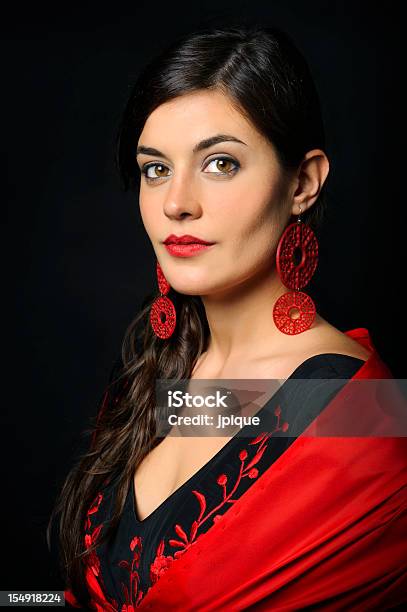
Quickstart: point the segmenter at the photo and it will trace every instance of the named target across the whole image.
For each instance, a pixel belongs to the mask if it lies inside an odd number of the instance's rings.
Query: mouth
[[[178,257],[190,257],[209,250],[215,246],[215,243],[184,243],[177,243],[171,242],[169,243],[164,243],[167,250],[171,255]]]
[[[163,242],[163,244],[167,245],[171,244],[184,245],[198,244],[205,245],[209,246],[216,243],[207,241],[201,238],[190,235],[177,236],[171,233]]]
[[[212,248],[215,244],[214,242],[210,242],[198,237],[191,235],[187,235],[177,236],[171,233],[163,242],[168,252],[172,255],[178,257],[188,257],[199,254]]]

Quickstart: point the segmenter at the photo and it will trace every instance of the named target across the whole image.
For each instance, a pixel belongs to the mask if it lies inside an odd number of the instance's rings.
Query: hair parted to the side
[[[160,105],[179,96],[199,90],[208,89],[218,90],[226,94],[232,102],[273,145],[283,168],[289,171],[298,168],[306,152],[314,148],[325,148],[324,128],[317,91],[305,59],[286,33],[277,28],[235,24],[229,27],[210,27],[182,36],[147,64],[135,82],[118,127],[115,160],[125,190],[139,188],[140,173],[136,160],[136,147],[147,118]],[[155,385],[158,378],[190,378],[197,359],[208,346],[209,330],[201,297],[180,294],[171,288],[171,296],[178,314],[175,333],[167,340],[157,339],[149,323],[149,313],[154,296],[147,296],[140,311],[127,329],[123,340],[121,362],[113,372],[98,413],[86,434],[93,433],[89,451],[82,455],[69,473],[62,487],[48,524],[47,535],[50,548],[52,521],[59,514],[59,552],[61,569],[66,585],[85,608],[89,605],[89,597],[84,576],[86,560],[94,548],[85,546],[83,529],[87,510],[105,484],[114,480],[117,492],[112,518],[100,533],[97,544],[114,536],[136,466],[161,441],[156,436],[155,405]],[[304,222],[317,227],[321,221],[325,194],[323,188],[318,199],[302,216]]]

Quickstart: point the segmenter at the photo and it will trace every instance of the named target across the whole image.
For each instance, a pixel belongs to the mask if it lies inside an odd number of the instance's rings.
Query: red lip
[[[194,236],[190,235],[186,235],[178,236],[171,234],[165,239],[163,243],[167,245],[168,244],[196,244],[211,245],[215,243],[209,242]]]
[[[191,243],[187,244],[180,244],[170,243],[165,245],[166,250],[173,256],[178,257],[191,257],[208,250],[212,249],[215,244],[210,245],[210,244]]]

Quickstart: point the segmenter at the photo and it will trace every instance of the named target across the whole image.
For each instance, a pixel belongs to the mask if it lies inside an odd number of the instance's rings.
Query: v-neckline
[[[226,453],[238,437],[239,438],[243,437],[241,432],[248,431],[251,425],[245,425],[243,428],[239,429],[235,435],[200,468],[190,477],[176,489],[166,498],[149,514],[143,520],[138,517],[136,509],[136,499],[134,477],[134,473],[131,479],[130,487],[131,491],[131,506],[133,517],[138,525],[145,525],[160,511],[178,494],[188,486],[216,461],[222,453]],[[276,396],[279,394],[289,380],[298,378],[298,374],[304,367],[317,358],[335,356],[340,356],[354,360],[361,361],[361,368],[367,361],[347,354],[337,353],[323,353],[309,357],[298,366],[295,369],[284,381],[277,391],[273,395],[253,416],[260,415],[264,411],[266,411],[271,402],[275,401]]]

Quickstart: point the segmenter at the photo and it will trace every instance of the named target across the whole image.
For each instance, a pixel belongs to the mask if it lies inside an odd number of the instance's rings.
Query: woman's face
[[[160,106],[148,117],[138,143],[138,164],[142,172],[140,192],[140,211],[143,222],[165,276],[172,287],[178,292],[191,295],[217,295],[273,267],[277,243],[291,213],[290,203],[285,201],[287,194],[287,182],[272,146],[232,104],[228,98],[218,91],[203,90],[179,97]],[[171,234],[179,237],[187,234],[215,244],[191,255],[184,251],[170,252],[163,242]],[[212,144],[201,142],[219,136],[219,141]]]

